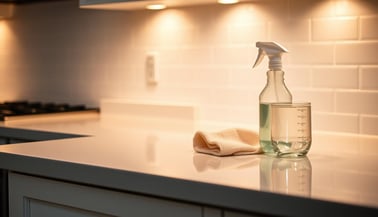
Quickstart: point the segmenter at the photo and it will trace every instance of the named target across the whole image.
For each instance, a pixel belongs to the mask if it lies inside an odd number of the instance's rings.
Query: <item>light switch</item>
[[[159,80],[158,61],[158,53],[156,52],[148,52],[146,56],[145,68],[146,76],[146,82],[149,84],[153,85],[157,85]]]

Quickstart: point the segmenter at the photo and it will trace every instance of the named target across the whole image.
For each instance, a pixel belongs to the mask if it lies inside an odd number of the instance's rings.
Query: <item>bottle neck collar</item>
[[[282,66],[281,55],[276,55],[274,56],[269,56],[269,69],[272,70],[282,70]]]
[[[268,76],[283,76],[284,75],[284,71],[280,70],[268,70],[267,73]]]
[[[268,71],[267,72],[267,76],[268,82],[270,82],[283,81],[284,79],[284,71],[280,70],[270,70]]]

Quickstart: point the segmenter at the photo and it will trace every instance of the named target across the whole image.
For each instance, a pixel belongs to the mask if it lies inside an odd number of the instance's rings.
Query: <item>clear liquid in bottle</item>
[[[260,103],[259,109],[260,115],[259,114],[260,119],[259,124],[259,131],[260,143],[261,147],[265,153],[269,154],[274,152],[271,140],[271,135],[270,112],[270,104],[264,103]]]

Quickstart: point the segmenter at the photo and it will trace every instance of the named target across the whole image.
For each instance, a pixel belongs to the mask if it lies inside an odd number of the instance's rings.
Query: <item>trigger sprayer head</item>
[[[253,68],[259,65],[263,59],[265,55],[267,55],[269,59],[269,69],[274,70],[281,70],[282,66],[281,57],[282,53],[286,53],[289,51],[281,45],[275,42],[257,42],[256,45],[259,49],[258,55],[254,65]]]

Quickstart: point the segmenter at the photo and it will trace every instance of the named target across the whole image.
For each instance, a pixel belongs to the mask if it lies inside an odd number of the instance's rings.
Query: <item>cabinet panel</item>
[[[5,144],[7,144],[7,139],[5,138],[0,137],[0,145]]]
[[[111,216],[107,215],[77,208],[51,203],[44,201],[37,200],[26,198],[25,197],[24,206],[28,208],[26,210],[25,215],[29,217],[51,217],[52,215],[55,217],[68,217],[66,216],[73,217],[109,217]]]
[[[203,207],[203,217],[222,217],[222,210],[218,208],[207,207]]]
[[[20,217],[27,213],[33,214],[30,217],[37,216],[51,216],[63,216],[67,217],[86,216],[92,216],[95,212],[99,216],[134,216],[138,217],[149,216],[161,216],[200,217],[203,209],[199,206],[168,200],[128,193],[109,190],[47,179],[23,175],[15,173],[9,173],[9,208],[10,216],[15,217]],[[35,216],[33,213],[39,213]]]
[[[232,211],[225,209],[208,207],[204,206],[206,207],[203,207],[203,217],[263,217],[263,215],[254,214],[237,212],[238,211]]]
[[[263,217],[263,215],[251,214],[248,213],[248,214],[238,212],[232,211],[224,211],[224,217]]]
[[[4,216],[4,217],[8,216],[8,180],[7,171],[5,170],[0,169],[0,216]]]

